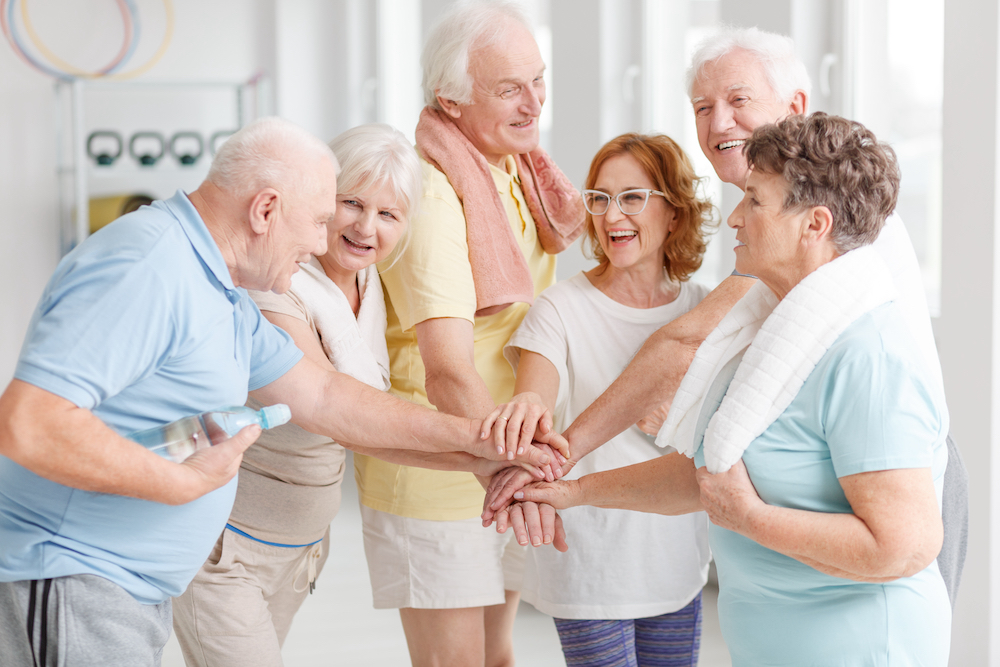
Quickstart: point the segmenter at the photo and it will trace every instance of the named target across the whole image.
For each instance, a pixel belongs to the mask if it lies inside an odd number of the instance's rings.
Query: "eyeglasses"
[[[637,215],[643,211],[651,194],[667,197],[664,193],[656,190],[648,189],[633,189],[621,192],[613,198],[619,209],[625,215]],[[608,211],[612,197],[607,193],[597,190],[583,190],[582,195],[586,210],[593,215],[603,215]]]

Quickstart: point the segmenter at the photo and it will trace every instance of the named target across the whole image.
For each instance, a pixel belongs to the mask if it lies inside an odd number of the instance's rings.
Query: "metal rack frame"
[[[134,92],[175,90],[232,90],[233,104],[238,127],[242,127],[253,120],[269,113],[270,105],[269,80],[262,76],[256,76],[247,81],[187,81],[119,82],[80,79],[56,82],[54,91],[57,157],[56,161],[59,193],[62,255],[67,253],[90,235],[89,205],[93,167],[87,155],[86,96],[88,91],[114,90]],[[72,179],[72,188],[67,188],[66,179]]]

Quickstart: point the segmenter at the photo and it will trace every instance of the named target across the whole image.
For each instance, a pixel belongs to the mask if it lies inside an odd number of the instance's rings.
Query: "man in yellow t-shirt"
[[[476,318],[476,299],[462,207],[445,174],[422,160],[424,190],[418,218],[414,220],[409,245],[401,259],[381,274],[387,299],[387,341],[390,352],[392,393],[408,400],[433,407],[426,390],[427,372],[422,354],[433,341],[447,358],[430,357],[432,368],[436,361],[440,372],[468,374],[464,382],[484,385],[489,409],[512,398],[515,375],[501,351],[529,309],[527,303],[515,303],[496,314]],[[400,516],[440,521],[478,518],[482,510],[484,489],[471,473],[439,471],[398,465],[365,456],[358,460],[359,490],[364,506]],[[545,253],[538,242],[534,223],[523,197],[513,158],[507,157],[503,168],[489,166],[517,240],[528,263],[537,294],[555,282],[556,257]],[[444,340],[434,338],[439,332]]]
[[[505,574],[502,560],[508,538],[480,525],[484,490],[471,473],[434,471],[397,465],[366,457],[356,457],[356,470],[365,525],[365,543],[376,608],[399,608],[413,665],[513,665],[512,630],[519,594],[519,562]],[[513,396],[514,375],[501,350],[527,313],[528,303],[514,303],[493,314],[477,317],[476,268],[470,258],[466,209],[449,177],[428,158],[422,162],[423,193],[407,249],[397,261],[391,258],[380,268],[386,296],[392,393],[455,415],[482,417]],[[538,148],[538,120],[545,97],[544,64],[524,17],[516,7],[503,2],[455,6],[431,33],[423,57],[425,98],[440,119],[461,131],[461,141],[478,165],[485,159],[516,244],[527,265],[536,295],[555,282],[556,257],[544,252],[524,195],[515,157]],[[493,191],[482,175],[477,197]],[[468,62],[467,72],[455,72],[454,62]],[[468,206],[470,192],[462,194]]]

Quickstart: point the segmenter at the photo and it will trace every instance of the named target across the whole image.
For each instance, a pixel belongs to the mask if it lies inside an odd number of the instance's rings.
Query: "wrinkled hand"
[[[489,526],[494,520],[495,513],[512,503],[514,493],[522,488],[527,484],[537,481],[546,481],[551,482],[561,478],[573,464],[567,461],[562,467],[553,462],[539,469],[522,464],[518,467],[509,467],[499,471],[493,476],[486,488],[482,517],[484,526]],[[558,459],[559,455],[546,445],[535,442],[534,445],[547,452],[553,461]]]
[[[255,424],[244,428],[236,435],[216,445],[199,450],[179,464],[185,477],[185,487],[189,489],[189,500],[183,500],[180,504],[196,499],[227,484],[239,471],[244,451],[258,439],[262,429]]]
[[[750,519],[754,512],[765,505],[754,488],[742,459],[726,472],[717,474],[710,474],[704,466],[696,471],[696,478],[699,484],[701,502],[713,523],[723,528],[739,533],[744,534],[749,524]]]
[[[494,475],[487,488],[483,508],[482,518],[484,528],[493,523],[496,512],[504,509],[511,504],[514,493],[531,482],[538,481],[536,477],[526,470],[519,467],[509,467]]]
[[[568,546],[565,540],[565,532],[561,518],[551,505],[528,502],[519,502],[505,508],[497,513],[497,531],[502,534],[509,527],[513,528],[517,542],[523,546],[529,543],[536,547],[545,544],[552,544],[558,551],[563,552],[568,551]]]
[[[534,482],[515,492],[513,496],[515,500],[547,504],[557,509],[565,509],[583,504],[581,491],[580,480],[561,480],[554,482]]]
[[[530,469],[535,468],[541,469],[536,478],[543,479],[546,475],[544,471],[553,463],[558,466],[559,454],[543,443],[537,442],[530,442],[527,446],[519,448],[512,459],[507,459],[506,450],[500,454],[494,446],[492,431],[480,426],[480,432],[476,442],[465,452],[469,454],[493,462],[503,462],[505,466],[520,465]],[[502,422],[498,422],[493,428],[503,428]]]
[[[560,463],[570,456],[568,442],[559,434],[552,432],[553,420],[552,413],[544,404],[539,396],[533,392],[524,392],[513,397],[510,402],[497,406],[485,419],[483,425],[483,434],[492,429],[494,443],[499,454],[504,455],[510,460],[522,455],[534,440],[550,445],[553,449],[558,451],[563,458]]]
[[[559,452],[552,449],[549,445],[536,441],[532,441],[532,445],[540,450],[549,457],[549,463],[539,469],[526,466],[521,463],[521,467],[533,473],[537,471],[541,473],[541,477],[537,477],[546,481],[553,481],[562,477],[565,473],[564,466],[566,461]],[[560,465],[559,461],[563,461],[563,465]]]
[[[656,436],[664,422],[666,421],[672,401],[667,401],[660,406],[647,416],[637,422],[637,426],[645,433],[652,436]]]

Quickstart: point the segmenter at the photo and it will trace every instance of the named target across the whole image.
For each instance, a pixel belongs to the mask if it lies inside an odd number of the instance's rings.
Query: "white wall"
[[[0,120],[0,201],[4,202],[4,210],[0,218],[0,281],[6,287],[2,301],[3,315],[0,319],[0,381],[4,386],[12,375],[16,358],[28,320],[45,282],[55,266],[59,253],[58,206],[56,199],[55,146],[51,83],[48,79],[28,71],[9,49],[0,47]]]
[[[997,0],[950,0],[945,4],[944,179],[941,317],[936,325],[953,433],[963,453],[970,477],[970,526],[969,551],[953,624],[952,666],[971,665],[1000,666],[1000,533],[998,432],[1000,412],[1000,289],[1000,256],[997,233],[1000,143],[998,120],[1000,17]]]
[[[29,318],[48,278],[57,263],[60,252],[56,165],[56,122],[52,79],[29,68],[4,41],[0,46],[0,199],[6,205],[0,220],[0,282],[8,287],[1,303],[3,316],[0,321],[0,384],[5,385],[13,373],[16,358]],[[143,80],[245,80],[257,70],[274,71],[274,0],[175,0],[176,28],[170,49],[159,63]],[[67,59],[73,59],[74,49],[86,57],[114,52],[97,50],[93,43],[104,32],[117,48],[120,22],[111,27],[100,23],[56,20],[60,15],[73,17],[71,0],[61,0],[69,14],[51,13],[47,24],[42,14],[36,17],[39,32],[49,38],[50,46]],[[139,2],[140,8],[148,12],[143,28],[147,36],[136,56],[137,64],[145,60],[157,46],[163,29],[162,16],[154,15],[159,3]]]

